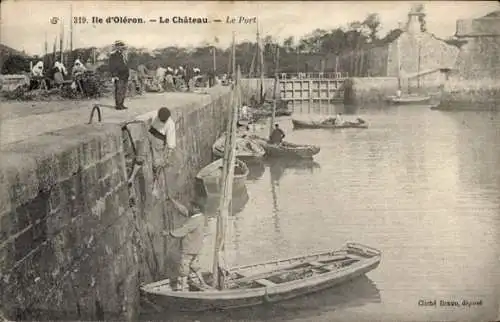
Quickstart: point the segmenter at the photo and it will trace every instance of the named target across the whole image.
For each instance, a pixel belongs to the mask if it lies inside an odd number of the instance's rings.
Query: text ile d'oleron
[[[113,16],[103,17],[93,16],[89,19],[84,16],[73,17],[73,23],[78,24],[85,24],[89,23],[96,24],[140,24],[149,23],[172,24],[206,24],[214,22],[217,23],[240,24],[253,24],[257,23],[257,17],[253,16],[226,16],[225,19],[210,19],[206,17],[178,16],[161,16],[157,18],[130,17],[128,16]]]

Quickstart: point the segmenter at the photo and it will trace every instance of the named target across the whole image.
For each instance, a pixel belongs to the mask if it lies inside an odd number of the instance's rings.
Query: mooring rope
[[[88,123],[88,124],[92,124],[94,113],[96,110],[98,114],[98,121],[101,122],[102,122],[102,115],[100,107],[98,104],[95,104],[92,109]]]

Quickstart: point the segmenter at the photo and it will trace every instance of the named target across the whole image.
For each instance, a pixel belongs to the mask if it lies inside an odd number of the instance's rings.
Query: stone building
[[[408,19],[406,25],[401,27],[401,32],[395,33],[392,39],[386,39],[384,44],[369,49],[369,53],[367,59],[367,75],[374,77],[400,77],[406,82],[409,78],[412,83],[420,82],[423,87],[429,87],[439,86],[445,79],[445,75],[439,72],[440,69],[452,69],[454,65],[459,51],[458,47],[447,44],[422,28],[422,21],[424,21],[425,13],[412,8],[408,15]],[[428,74],[417,79],[416,74],[428,71]]]
[[[456,37],[465,42],[459,53],[456,66],[459,72],[460,77],[464,79],[491,79],[500,80],[500,11],[495,11],[481,18],[464,20],[458,20],[457,23]]]
[[[500,11],[495,11],[483,17],[474,19],[458,20],[457,25],[456,36],[463,44],[460,49],[455,66],[458,72],[451,76],[445,85],[441,101],[441,108],[446,109],[455,109],[459,108],[479,110],[500,110]]]

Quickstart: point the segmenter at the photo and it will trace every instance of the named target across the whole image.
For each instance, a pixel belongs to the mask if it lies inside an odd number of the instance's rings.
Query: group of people
[[[194,68],[181,66],[175,69],[169,66],[166,68],[162,67],[158,67],[155,74],[154,79],[154,83],[155,87],[157,87],[159,91],[174,91],[178,90],[183,83],[186,86],[188,91],[192,90],[195,86],[196,81],[201,76],[201,70],[195,66]],[[140,68],[145,72],[141,72],[141,76],[147,76],[149,74],[145,66],[141,64]]]
[[[69,74],[67,70],[63,63],[56,60],[51,69],[45,69],[43,61],[38,61],[31,69],[31,75],[33,79],[33,84],[29,87],[32,89],[36,87],[40,87],[40,82],[44,82],[48,81],[47,87],[59,87],[67,81],[65,80],[71,80],[71,86],[73,89],[82,88],[81,80],[81,76],[86,72],[88,68],[82,63],[80,59],[76,59],[70,73]],[[72,79],[67,79],[70,77]]]
[[[149,82],[151,76],[148,68],[143,63],[137,67],[139,85],[142,91],[148,86],[153,86],[158,92],[169,91],[175,91],[181,88],[182,85],[186,85],[188,92],[195,88],[196,82],[202,78],[200,68],[181,66],[175,69],[169,66],[165,68],[160,66],[155,70],[152,83]],[[113,46],[109,59],[109,70],[115,85],[115,106],[117,110],[128,109],[124,104],[130,74],[127,56],[127,47],[123,41],[116,41]],[[212,86],[215,83],[211,80],[209,80]]]
[[[346,124],[347,123],[355,123],[364,124],[365,122],[364,120],[358,117],[356,117],[356,121],[355,122],[349,121],[344,120],[342,113],[336,113],[338,114],[334,117],[331,117],[326,119],[321,123],[326,124],[332,124],[337,126],[341,126]]]

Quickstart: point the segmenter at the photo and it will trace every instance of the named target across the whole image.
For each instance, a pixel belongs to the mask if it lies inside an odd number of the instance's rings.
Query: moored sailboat
[[[387,97],[387,101],[392,104],[403,105],[414,105],[430,103],[431,97],[427,95],[413,94],[409,93],[405,94],[401,92],[401,69],[400,46],[398,41],[397,46],[398,68],[398,91],[397,95],[389,96]],[[420,56],[421,47],[419,43],[418,52],[418,58],[417,71],[416,75],[418,84],[418,88],[420,88]],[[408,90],[409,92],[409,85]]]

